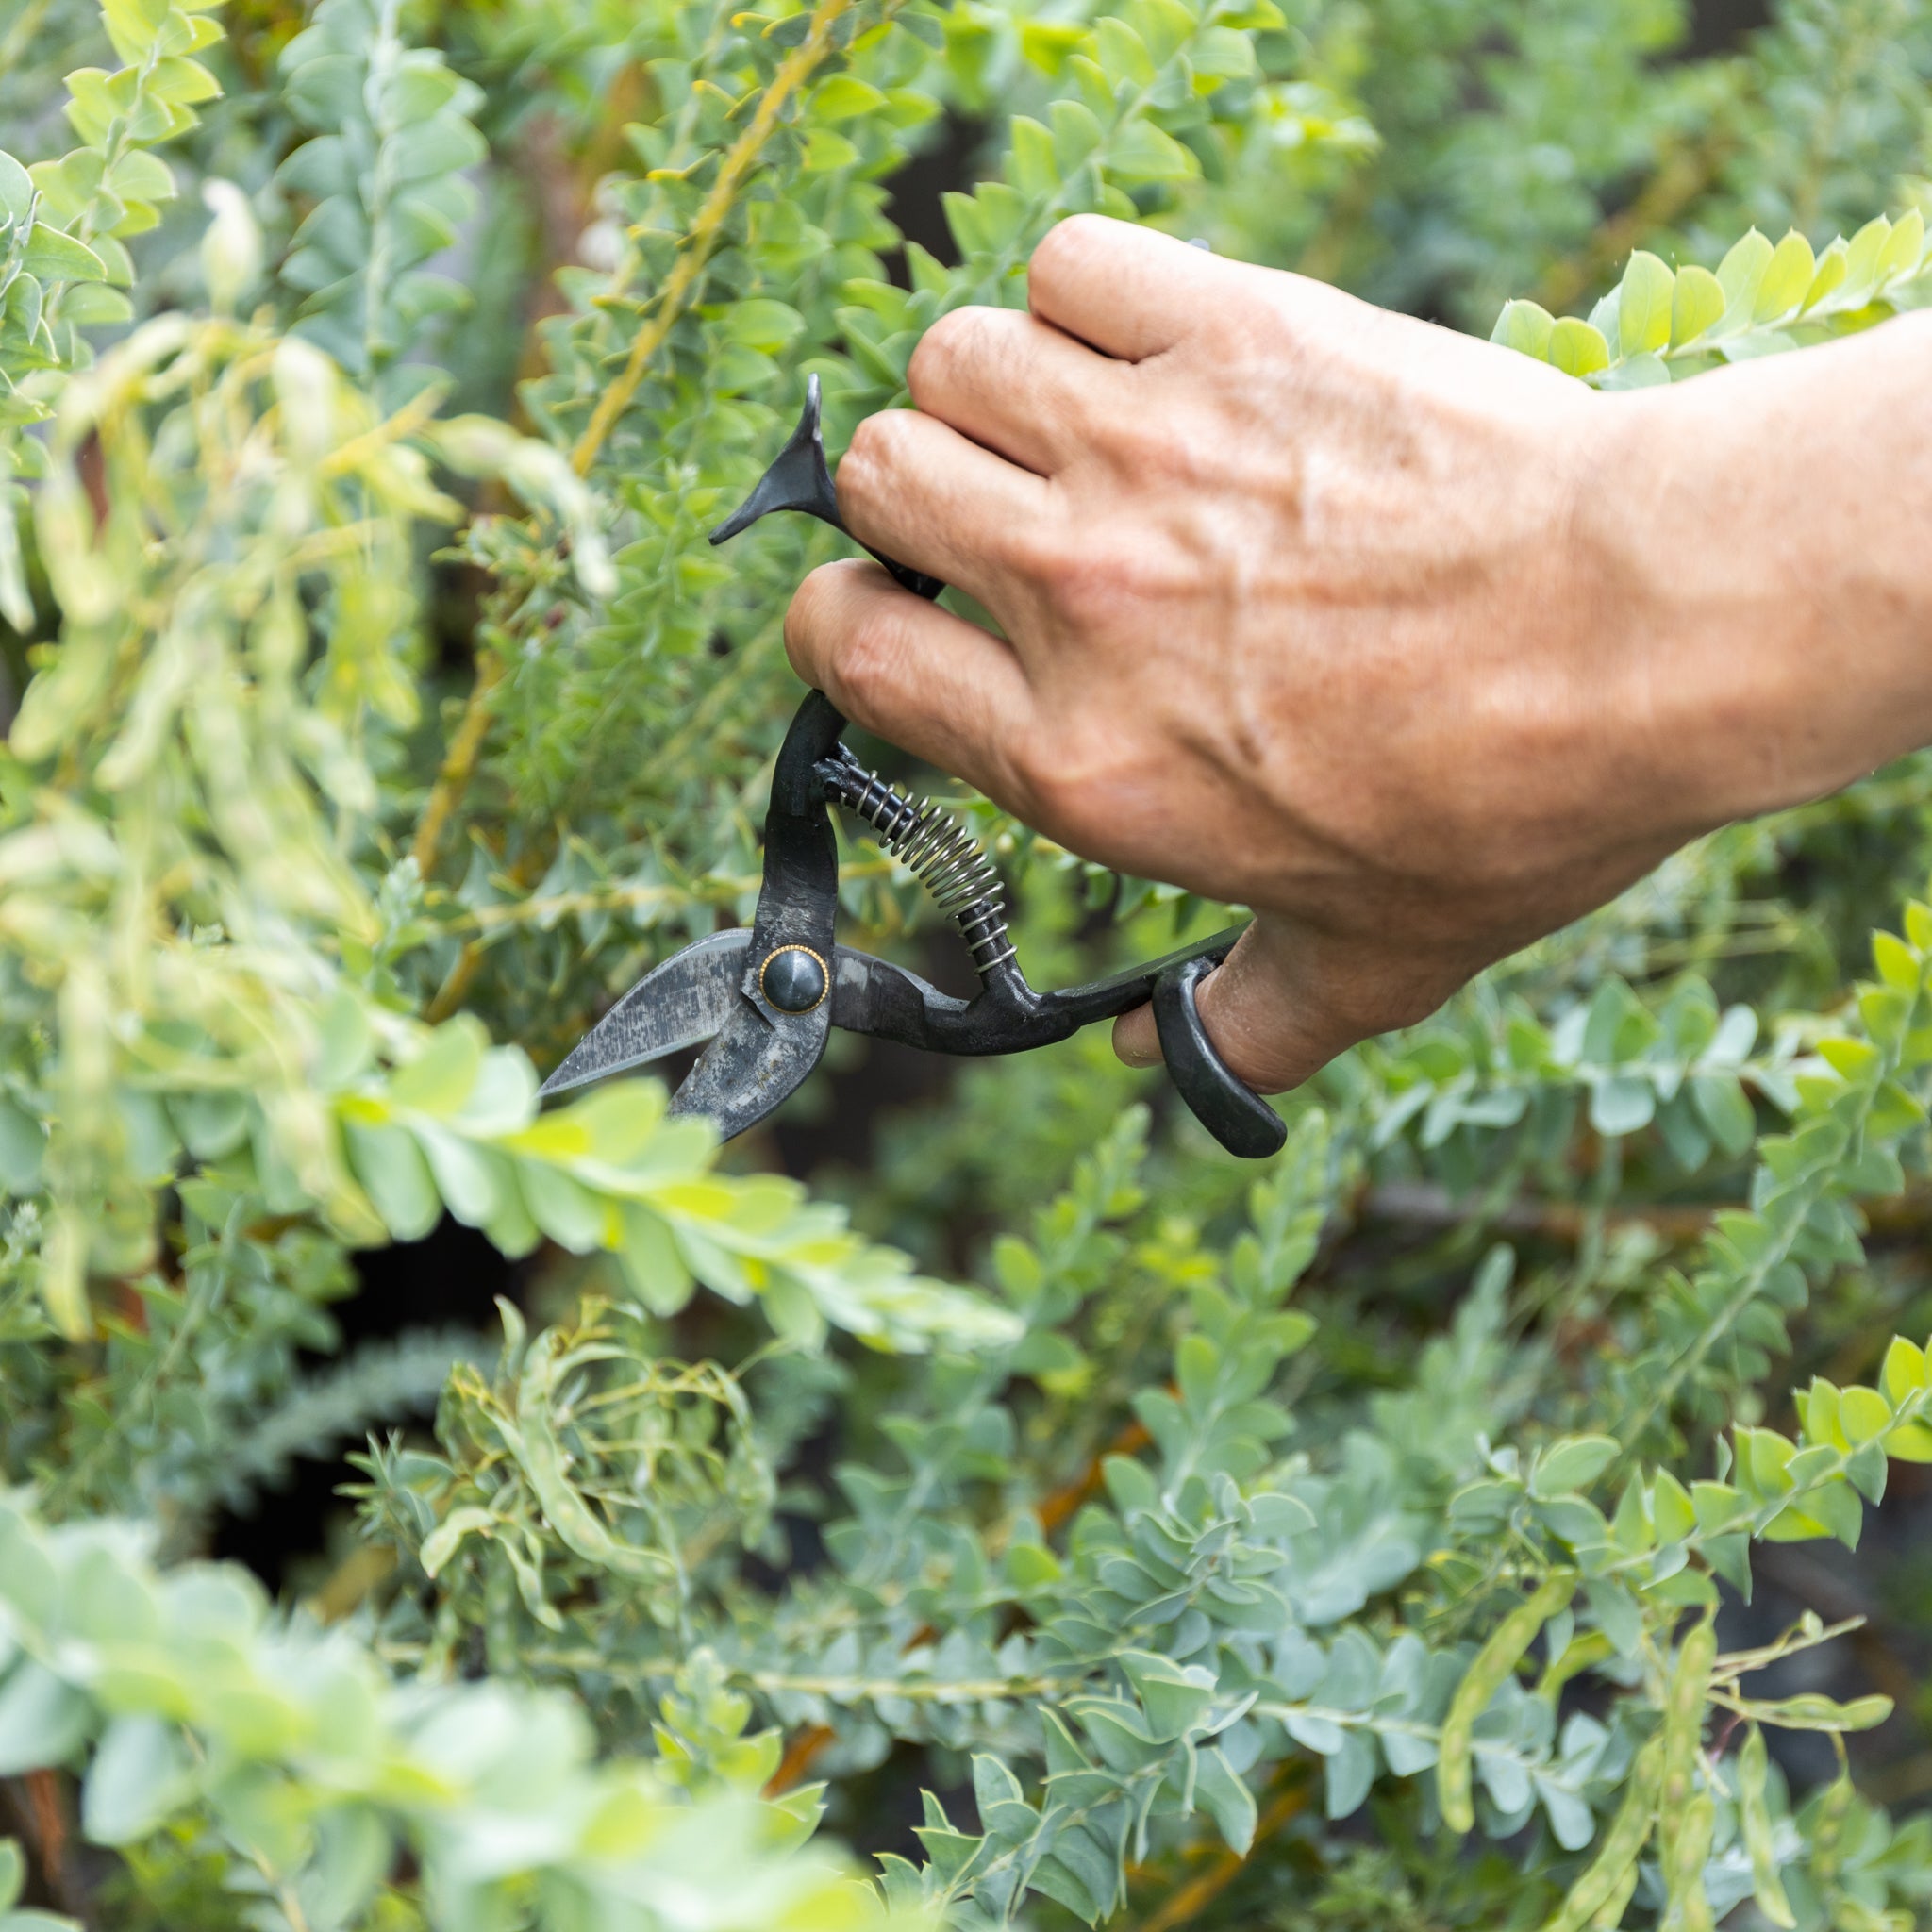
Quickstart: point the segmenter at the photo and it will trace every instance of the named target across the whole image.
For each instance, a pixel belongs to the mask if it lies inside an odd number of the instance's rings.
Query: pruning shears
[[[1157,960],[1091,983],[1043,992],[1028,985],[1008,930],[1003,884],[993,864],[966,828],[936,803],[909,796],[874,774],[840,741],[848,722],[821,691],[811,691],[796,711],[777,756],[765,824],[762,880],[752,924],[702,937],[656,967],[616,1003],[542,1084],[546,1097],[709,1041],[673,1098],[673,1113],[708,1115],[727,1141],[765,1118],[800,1086],[822,1058],[832,1026],[937,1052],[973,1056],[1003,1055],[1046,1045],[1151,1000],[1168,1072],[1184,1101],[1223,1147],[1240,1156],[1264,1158],[1284,1144],[1284,1121],[1222,1062],[1207,1034],[1195,1005],[1199,981],[1226,957],[1243,928],[1237,925]],[[867,825],[880,847],[911,870],[963,938],[982,989],[969,1000],[947,995],[905,968],[837,942],[838,855],[830,806],[836,802]],[[845,532],[823,447],[819,380],[811,375],[797,428],[745,502],[709,535],[719,545],[772,511],[799,510]],[[919,595],[937,598],[941,581],[872,552],[897,582]]]

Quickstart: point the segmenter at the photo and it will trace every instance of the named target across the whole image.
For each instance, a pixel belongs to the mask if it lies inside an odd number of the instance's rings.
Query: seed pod
[[[1669,1903],[1660,1924],[1660,1932],[1715,1932],[1715,1922],[1704,1885],[1704,1871],[1709,1853],[1715,1820],[1715,1803],[1709,1791],[1699,1791],[1683,1807],[1662,1858]],[[1667,1802],[1661,1817],[1667,1827],[1673,1823]]]
[[[1610,1897],[1591,1920],[1589,1932],[1618,1932],[1636,1889],[1640,1874],[1640,1868],[1634,1861],[1615,1888]]]
[[[1741,1832],[1752,1864],[1755,1898],[1759,1910],[1776,1926],[1790,1928],[1797,1924],[1781,1880],[1774,1846],[1773,1830],[1766,1795],[1768,1754],[1761,1729],[1754,1723],[1749,1728],[1736,1762]]]
[[[1482,1647],[1455,1694],[1440,1736],[1438,1778],[1440,1802],[1444,1822],[1456,1832],[1467,1832],[1474,1824],[1471,1777],[1474,1725],[1547,1621],[1573,1600],[1577,1574],[1568,1569],[1552,1573],[1531,1596],[1508,1613]]]
[[[1617,1925],[1636,1883],[1638,1859],[1649,1838],[1655,1817],[1663,1759],[1663,1740],[1655,1738],[1643,1746],[1636,1760],[1620,1807],[1601,1843],[1596,1857],[1574,1885],[1557,1912],[1546,1923],[1541,1932],[1583,1932],[1586,1927]]]
[[[1695,1785],[1704,1711],[1717,1646],[1712,1613],[1707,1613],[1684,1639],[1667,1693],[1664,1733],[1664,1759],[1659,1832],[1663,1862],[1667,1872],[1674,1867],[1679,1833],[1687,1818]]]
[[[1840,1768],[1839,1775],[1823,1794],[1813,1825],[1810,1876],[1820,1890],[1827,1892],[1834,1889],[1843,1857],[1843,1829],[1853,1795],[1853,1788],[1845,1757],[1842,1738],[1835,1735],[1833,1740],[1838,1752]]]

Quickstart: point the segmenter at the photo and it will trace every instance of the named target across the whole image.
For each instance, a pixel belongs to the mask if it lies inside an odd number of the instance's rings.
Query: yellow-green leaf
[[[1555,320],[1548,311],[1533,301],[1519,299],[1506,303],[1491,332],[1491,341],[1527,355],[1539,360],[1547,360]]]
[[[755,297],[733,304],[724,315],[724,331],[731,341],[774,355],[794,340],[804,327],[804,318],[789,305],[770,298]]]
[[[1873,1440],[1886,1431],[1891,1424],[1891,1411],[1884,1397],[1877,1391],[1855,1385],[1842,1391],[1840,1397],[1839,1411],[1840,1423],[1850,1442],[1856,1447]]]
[[[1674,277],[1668,266],[1656,255],[1640,249],[1631,255],[1618,294],[1618,327],[1620,353],[1625,357],[1659,351],[1669,344],[1673,334]]]
[[[1583,377],[1607,367],[1610,360],[1607,340],[1601,331],[1587,323],[1574,318],[1566,317],[1556,322],[1551,332],[1548,358],[1552,365],[1574,376]]]
[[[1847,275],[1847,253],[1842,239],[1835,241],[1820,258],[1809,288],[1804,299],[1804,310],[1808,313],[1845,282]]]
[[[1924,248],[1924,222],[1920,212],[1915,208],[1910,210],[1895,224],[1879,258],[1876,274],[1881,284],[1908,275],[1916,270]]]
[[[1716,275],[1725,298],[1725,318],[1735,323],[1748,321],[1752,317],[1764,273],[1774,255],[1773,244],[1754,227],[1728,250]]]
[[[28,238],[23,264],[25,271],[43,280],[83,281],[103,279],[107,274],[106,264],[95,252],[75,239],[37,220]]]
[[[1028,19],[1022,22],[1020,28],[1020,45],[1023,58],[1043,74],[1056,78],[1060,75],[1070,56],[1079,51],[1089,38],[1089,29],[1078,22],[1052,22]]]
[[[1677,271],[1673,291],[1670,341],[1674,347],[1695,341],[1723,317],[1725,308],[1724,292],[1715,275],[1699,265],[1690,265]]]
[[[1932,1368],[1924,1350],[1905,1337],[1896,1337],[1890,1345],[1881,1371],[1879,1388],[1894,1410],[1913,1396],[1923,1393],[1932,1387]]]
[[[1781,319],[1799,305],[1809,289],[1817,266],[1809,242],[1801,235],[1792,230],[1777,244],[1766,265],[1754,302],[1753,319],[1759,323]]]
[[[840,74],[827,78],[812,94],[809,108],[810,118],[823,122],[840,122],[874,112],[886,106],[887,96],[877,88],[851,74]]]

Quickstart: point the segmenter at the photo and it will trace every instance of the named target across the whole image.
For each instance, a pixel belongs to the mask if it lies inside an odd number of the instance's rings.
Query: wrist
[[[1932,524],[1932,461],[1924,455],[1923,370],[1932,366],[1932,314],[1888,325],[1869,337],[1716,372],[1681,386],[1606,399],[1604,452],[1586,513],[1612,595],[1632,687],[1623,707],[1668,806],[1699,829],[1820,796],[1932,738],[1932,595],[1915,558]]]

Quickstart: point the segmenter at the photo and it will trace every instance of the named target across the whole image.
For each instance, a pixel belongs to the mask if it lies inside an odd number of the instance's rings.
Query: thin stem
[[[490,696],[506,673],[504,658],[494,650],[480,644],[476,653],[475,679],[464,710],[423,814],[411,848],[420,877],[427,879],[436,861],[440,841],[472,778],[490,725]]]
[[[625,368],[601,397],[571,457],[578,475],[588,475],[608,437],[629,405],[652,359],[691,300],[744,182],[759,159],[789,99],[820,64],[829,48],[832,28],[855,0],[817,0],[806,39],[781,62],[744,131],[723,157],[717,176],[691,227],[655,309],[634,339]]]

